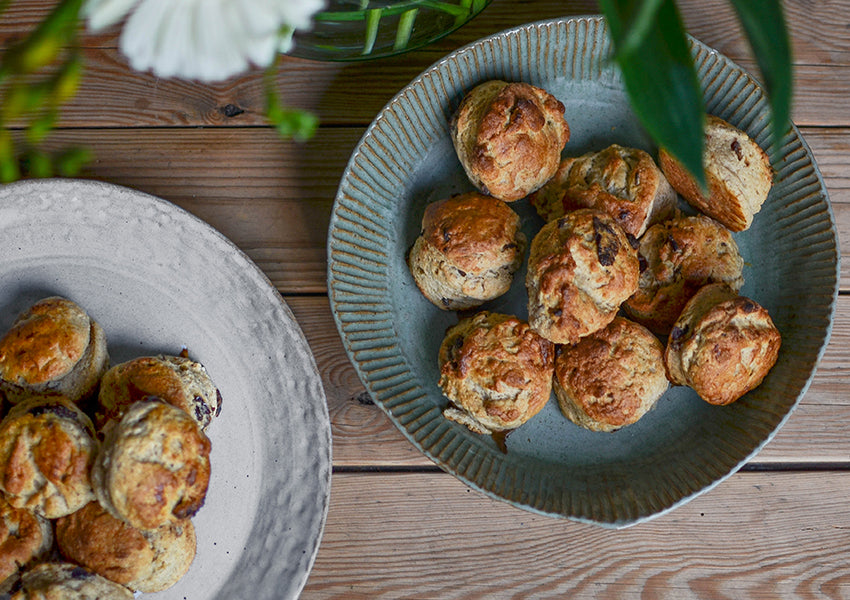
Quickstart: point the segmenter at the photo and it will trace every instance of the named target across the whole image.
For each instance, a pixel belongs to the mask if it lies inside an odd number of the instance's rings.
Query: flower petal
[[[109,27],[117,23],[130,12],[138,0],[87,0],[82,9],[82,14],[86,17],[89,30],[95,32]]]

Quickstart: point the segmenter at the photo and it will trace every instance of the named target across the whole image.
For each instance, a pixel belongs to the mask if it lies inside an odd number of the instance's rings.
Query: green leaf
[[[292,138],[298,141],[305,141],[313,136],[318,125],[318,118],[310,112],[298,109],[291,109],[278,107],[278,110],[270,111],[269,118],[275,127],[279,135],[284,138]]]
[[[773,140],[776,147],[781,146],[781,140],[790,123],[791,104],[793,92],[793,82],[791,54],[791,46],[780,0],[730,0],[737,13],[758,64],[771,107],[773,127]]]
[[[673,0],[662,0],[657,8],[645,33],[638,41],[633,51],[623,54],[619,53],[620,47],[629,37],[636,20],[643,17],[643,4],[654,0],[599,0],[609,27],[615,50],[615,60],[620,68],[632,108],[640,122],[655,142],[679,160],[704,189],[706,185],[703,168],[704,124],[705,111],[702,93],[680,15]]]
[[[72,177],[76,176],[81,172],[82,168],[92,160],[92,153],[88,148],[72,147],[63,152],[55,158],[55,167],[59,174],[65,177]]]

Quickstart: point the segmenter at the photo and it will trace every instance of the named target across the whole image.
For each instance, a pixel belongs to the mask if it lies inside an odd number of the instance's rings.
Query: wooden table
[[[594,1],[497,0],[464,29],[424,50],[389,59],[355,64],[333,64],[286,58],[279,72],[280,93],[290,105],[315,110],[322,120],[316,137],[304,144],[280,141],[263,120],[262,75],[257,72],[216,86],[164,80],[131,71],[118,51],[116,33],[83,37],[87,69],[79,95],[65,110],[50,145],[80,144],[91,148],[97,158],[83,175],[142,190],[174,202],[209,222],[243,249],[272,279],[297,317],[315,355],[325,386],[332,424],[334,471],[330,508],[321,548],[301,598],[430,598],[850,598],[850,324],[850,270],[843,268],[833,335],[813,383],[788,423],[751,463],[710,492],[655,520],[619,532],[540,516],[485,497],[436,467],[410,444],[371,401],[348,361],[331,316],[326,290],[325,234],[337,185],[351,151],[372,118],[391,97],[426,67],[456,47],[511,26],[547,18],[599,12]],[[813,151],[826,182],[846,254],[850,228],[850,0],[789,0],[785,5],[795,48],[796,96],[793,117]],[[728,4],[720,0],[681,0],[679,4],[691,33],[755,73],[755,67]],[[0,21],[0,47],[33,26],[51,4],[51,0],[17,0]]]

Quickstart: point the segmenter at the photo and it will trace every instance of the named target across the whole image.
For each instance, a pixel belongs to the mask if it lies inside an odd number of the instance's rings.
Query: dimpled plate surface
[[[0,187],[0,329],[5,331],[18,313],[43,296],[62,295],[79,303],[105,329],[112,365],[139,356],[159,353],[178,354],[185,347],[190,357],[204,365],[223,396],[222,413],[209,425],[212,476],[205,504],[193,519],[198,539],[197,555],[188,573],[171,589],[142,597],[167,600],[253,598],[273,600],[298,597],[316,556],[328,508],[331,467],[331,441],[326,399],[312,354],[290,310],[265,276],[240,250],[210,226],[172,204],[140,192],[100,182],[72,180],[26,181]]]
[[[834,223],[825,188],[810,151],[794,126],[788,129],[779,148],[772,147],[767,104],[758,84],[730,60],[695,40],[690,41],[709,110],[746,131],[776,159],[777,179],[769,197],[750,230],[734,235],[746,260],[744,293],[769,309],[784,339],[778,362],[761,387],[727,408],[709,406],[687,388],[672,388],[640,422],[610,435],[582,430],[562,417],[554,399],[536,416],[509,436],[505,455],[493,441],[441,417],[447,401],[439,392],[437,354],[445,329],[457,321],[457,314],[438,310],[419,293],[405,263],[405,254],[417,235],[426,203],[471,189],[450,141],[449,121],[466,91],[489,78],[528,82],[546,89],[564,103],[571,134],[563,155],[578,155],[616,143],[658,153],[632,114],[619,73],[609,59],[610,46],[602,18],[590,17],[539,22],[509,30],[464,47],[431,66],[387,104],[356,146],[336,196],[329,233],[329,288],[334,316],[352,362],[375,400],[414,445],[447,471],[484,493],[536,512],[619,528],[659,515],[719,483],[756,454],[787,419],[809,385],[829,336],[837,291],[839,257]],[[508,294],[483,306],[526,318],[525,270],[518,273]],[[543,224],[525,200],[510,205],[520,213],[529,241]]]

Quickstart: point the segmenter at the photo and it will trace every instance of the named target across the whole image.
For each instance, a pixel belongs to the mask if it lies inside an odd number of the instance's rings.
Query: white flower
[[[159,77],[178,77],[208,82],[222,80],[245,71],[253,64],[262,68],[272,63],[276,53],[290,51],[292,32],[296,29],[310,29],[313,15],[324,7],[325,0],[87,0],[83,10],[91,30],[96,31],[112,26],[129,14],[120,38],[120,47],[134,69],[140,71],[150,70]]]

